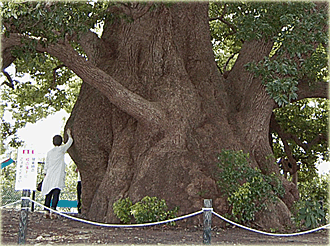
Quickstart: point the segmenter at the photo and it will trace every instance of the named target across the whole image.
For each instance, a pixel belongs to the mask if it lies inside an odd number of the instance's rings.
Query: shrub
[[[330,174],[327,175],[317,176],[312,179],[305,182],[299,182],[298,185],[300,200],[295,203],[293,214],[294,214],[294,219],[298,227],[299,226],[303,226],[309,229],[315,228],[319,226],[327,224],[327,219],[329,204],[329,195],[328,190],[329,178]]]
[[[129,197],[124,199],[120,199],[113,204],[113,210],[115,214],[122,222],[126,224],[130,222],[132,218],[131,213],[132,202]]]
[[[310,229],[315,228],[323,224],[325,224],[325,213],[320,203],[316,201],[302,201],[302,207],[299,209],[298,214],[298,225],[301,224]]]
[[[274,202],[278,199],[277,196],[282,196],[284,193],[284,189],[279,179],[273,174],[269,176],[262,174],[260,169],[251,167],[249,161],[249,155],[245,154],[241,151],[224,150],[219,154],[218,159],[220,162],[218,165],[220,169],[218,185],[228,197],[228,204],[232,207],[231,216],[238,222],[247,222],[255,220],[255,214],[266,207],[266,201],[270,200],[270,201]]]
[[[153,197],[145,196],[141,201],[136,203],[135,202],[134,206],[129,198],[124,199],[120,199],[113,204],[113,209],[116,216],[124,223],[130,223],[133,217],[137,223],[144,223],[162,221],[168,219],[176,218],[176,214],[179,208],[177,206],[172,210],[168,210],[165,200],[161,199],[160,201],[157,197]],[[173,225],[174,223],[170,223]]]

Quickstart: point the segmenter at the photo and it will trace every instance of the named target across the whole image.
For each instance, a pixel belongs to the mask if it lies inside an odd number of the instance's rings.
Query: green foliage
[[[224,23],[224,22],[231,23],[232,19],[231,15],[226,15],[225,4],[213,2],[209,7],[209,14],[210,18],[216,18],[210,22],[210,30],[212,39],[213,49],[215,55],[215,59],[219,68],[222,73],[231,69],[233,65],[242,46],[242,40],[238,39],[234,34],[233,26]],[[223,22],[217,19],[215,19],[220,16],[223,16]]]
[[[104,20],[111,20],[118,17],[106,9],[115,3],[107,1],[89,2],[73,2],[69,1],[51,2],[16,2],[8,1],[1,3],[2,31],[7,37],[12,33],[19,33],[28,36],[37,38],[30,42],[24,42],[23,46],[12,51],[12,55],[17,58],[14,62],[16,71],[15,74],[10,74],[14,89],[5,87],[1,96],[2,102],[1,107],[5,110],[11,113],[13,119],[15,119],[15,123],[11,124],[2,120],[2,138],[7,140],[12,137],[9,145],[13,147],[17,147],[21,145],[16,136],[17,129],[23,128],[28,122],[34,123],[41,119],[62,109],[70,113],[78,95],[81,82],[71,71],[55,58],[45,53],[40,53],[36,52],[35,47],[38,43],[45,46],[58,42],[66,38],[78,40],[81,34],[93,28],[98,28]],[[71,43],[82,55],[83,52],[76,41]],[[26,74],[30,74],[30,79],[22,78]]]
[[[113,210],[115,214],[122,222],[126,224],[130,223],[132,218],[131,213],[132,202],[129,197],[124,199],[120,199],[113,204]]]
[[[317,176],[317,170],[315,165],[320,157],[324,160],[329,160],[328,146],[326,137],[328,133],[328,121],[329,117],[328,113],[329,103],[329,99],[305,99],[274,110],[276,120],[283,130],[288,134],[295,136],[300,141],[300,145],[292,138],[287,141],[299,166],[298,179],[303,182],[307,182]],[[275,157],[280,158],[286,156],[282,141],[276,132],[273,132],[273,148]],[[316,142],[314,140],[321,136],[324,136]],[[305,149],[301,148],[301,144],[306,145]]]
[[[42,37],[39,41],[42,45],[47,45],[58,42],[61,39],[65,39],[67,35],[80,34],[87,31],[92,28],[98,23],[107,18],[111,18],[111,13],[107,13],[107,7],[113,4],[112,2],[108,1],[78,2],[62,1],[60,2],[3,2],[1,11],[2,21],[5,28],[5,34],[9,36],[12,33],[19,33],[31,36]],[[33,51],[33,45],[25,47],[32,51]]]
[[[255,40],[265,42],[269,41],[273,43],[272,51],[263,60],[246,64],[247,70],[254,73],[255,77],[260,77],[265,85],[270,96],[281,106],[288,104],[292,100],[297,98],[298,82],[307,81],[312,85],[318,82],[327,80],[328,76],[327,62],[328,62],[327,50],[328,44],[328,34],[326,30],[327,16],[327,4],[317,4],[310,2],[232,2],[228,3],[220,2],[214,2],[210,4],[209,16],[214,19],[210,24],[213,46],[217,62],[219,67],[222,69],[229,59],[239,52],[243,43]],[[228,66],[229,68],[233,66],[235,59],[233,59]]]
[[[43,79],[34,78],[34,82],[27,81],[19,83],[14,90],[6,87],[3,88],[3,92],[1,96],[2,101],[1,106],[6,111],[11,114],[12,118],[17,120],[13,123],[6,122],[2,119],[1,131],[2,135],[2,139],[8,139],[16,134],[18,129],[25,127],[27,123],[34,123],[64,108],[69,113],[72,109],[78,95],[81,82],[81,80],[76,77],[72,79],[63,75],[63,85],[57,80],[58,85],[54,89]],[[15,137],[14,137],[9,144],[12,147],[18,147],[21,143],[17,141]],[[48,69],[45,66],[44,69]]]
[[[27,42],[22,39],[24,45],[13,50],[12,55],[16,58],[14,62],[15,72],[11,74],[10,69],[6,69],[12,80],[7,79],[8,84],[12,84],[13,89],[8,87],[3,87],[3,92],[1,96],[2,101],[1,108],[10,113],[15,122],[11,124],[2,120],[2,139],[12,147],[19,147],[22,143],[17,138],[16,134],[18,129],[25,127],[27,123],[34,123],[62,109],[70,113],[80,90],[81,80],[75,76],[73,72],[66,67],[56,58],[49,55],[50,54],[36,52],[36,45],[48,46],[54,43],[60,42],[65,39],[70,41],[72,46],[82,55],[86,56],[79,44],[80,36],[89,30],[95,31],[101,27],[105,21],[110,22],[119,18],[127,18],[121,14],[115,14],[107,9],[117,3],[109,1],[83,1],[75,2],[69,1],[47,2],[38,2],[30,1],[24,2],[6,1],[1,4],[2,32],[7,36],[16,33],[35,38]],[[31,76],[28,78],[22,76],[27,74]]]
[[[134,217],[137,223],[153,222],[158,221],[162,221],[166,219],[170,219],[175,217],[176,212],[178,211],[178,207],[177,207],[172,210],[168,211],[168,209],[165,200],[161,199],[160,201],[157,197],[150,197],[146,196],[139,202],[134,204],[131,208],[131,213]]]
[[[218,156],[219,163],[218,165],[220,169],[218,185],[228,198],[228,202],[232,206],[232,210],[231,214],[237,222],[249,222],[255,220],[255,214],[259,211],[266,208],[266,201],[276,202],[278,196],[283,196],[284,192],[284,189],[279,179],[273,174],[269,176],[262,174],[260,169],[251,167],[249,161],[249,155],[244,153],[241,151],[223,150]]]
[[[2,169],[1,170],[1,204],[6,205],[4,204],[9,204],[18,200],[20,200],[21,196],[21,192],[19,192],[15,191],[16,170],[16,164],[12,164]]]
[[[329,196],[329,189],[330,173],[327,173],[329,174],[318,176],[305,182],[299,181],[298,185],[299,185],[300,200],[305,201],[309,200],[310,199],[314,201],[322,201],[326,203],[330,202],[328,201]]]
[[[165,200],[161,199],[160,201],[157,197],[153,197],[145,196],[141,201],[136,203],[133,205],[131,200],[128,198],[124,199],[120,199],[113,204],[113,209],[116,216],[124,223],[130,223],[133,217],[137,223],[144,223],[162,221],[168,219],[176,218],[176,214],[179,208],[177,206],[172,210],[168,210]],[[172,225],[175,223],[171,223]]]
[[[324,224],[325,219],[325,215],[324,211],[321,207],[321,204],[315,201],[305,201],[304,203],[304,207],[300,208],[299,211],[298,220],[304,223],[304,226],[309,229],[314,228],[322,224]]]
[[[61,199],[66,200],[77,200],[77,175],[76,169],[77,167],[74,162],[71,162],[70,164],[66,166],[66,171],[65,188],[62,190],[61,195]]]
[[[18,129],[25,127],[27,123],[34,123],[62,109],[69,113],[72,109],[78,95],[81,81],[73,72],[65,67],[62,67],[60,62],[57,59],[50,57],[47,53],[37,54],[35,58],[29,56],[24,59],[18,57],[15,61],[15,72],[8,71],[14,82],[14,89],[7,87],[3,87],[1,107],[11,115],[15,122],[11,124],[2,120],[2,139],[8,139],[16,134]],[[17,147],[20,145],[14,137],[9,144],[12,147]],[[25,74],[30,74],[29,78]]]
[[[328,217],[327,219],[329,208],[329,188],[330,174],[315,177],[307,182],[299,182],[298,186],[299,190],[300,200],[295,203],[293,214],[296,216],[294,218],[298,226],[303,226],[309,229],[318,227],[327,223]]]

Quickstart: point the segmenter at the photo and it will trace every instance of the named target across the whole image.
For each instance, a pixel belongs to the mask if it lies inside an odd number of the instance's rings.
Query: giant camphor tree
[[[298,197],[296,185],[281,177],[269,140],[271,116],[274,108],[309,97],[327,97],[327,3],[293,3],[289,2],[273,3],[175,2],[171,3],[151,2],[90,2],[26,2],[18,3],[6,2],[2,4],[2,70],[14,63],[25,72],[30,72],[38,82],[23,85],[32,93],[43,92],[42,100],[47,99],[51,108],[64,107],[69,98],[63,91],[63,86],[69,82],[73,73],[83,81],[76,101],[66,127],[72,129],[74,141],[69,153],[80,170],[83,182],[83,212],[94,221],[117,222],[112,209],[112,204],[120,198],[130,197],[135,202],[146,196],[156,196],[165,200],[170,207],[179,206],[182,214],[199,210],[202,206],[203,198],[213,198],[213,208],[221,214],[229,211],[227,200],[217,183],[217,153],[227,149],[249,153],[251,167],[257,167],[266,175],[275,175],[281,178],[285,193],[275,204],[269,203],[268,209],[261,212],[257,219],[259,225],[266,228],[279,228],[290,223],[290,208]],[[17,91],[23,84],[13,81],[8,74],[7,86]],[[222,54],[228,55],[221,68],[215,61]],[[221,47],[220,55],[213,52],[211,40]],[[28,100],[38,109],[40,98],[36,96]],[[33,117],[34,108],[29,108],[27,115]]]

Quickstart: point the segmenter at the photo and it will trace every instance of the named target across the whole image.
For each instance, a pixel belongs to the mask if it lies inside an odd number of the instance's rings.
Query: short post
[[[35,200],[35,195],[36,191],[32,191],[32,200]],[[34,212],[34,202],[32,202],[31,207],[31,212]]]
[[[212,214],[212,199],[204,199],[203,218],[203,229],[204,227],[203,236],[203,243],[206,244],[211,244],[211,232]]]
[[[23,199],[21,205],[21,209],[19,223],[18,242],[18,244],[25,244],[26,240],[26,236],[28,219],[29,201],[28,199]],[[22,197],[30,197],[30,190],[23,190],[22,193]]]

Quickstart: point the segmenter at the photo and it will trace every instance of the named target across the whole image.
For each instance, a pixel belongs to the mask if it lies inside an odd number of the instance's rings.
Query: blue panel
[[[65,200],[59,200],[57,207],[66,207],[70,208],[77,207],[77,201]],[[51,204],[52,206],[52,201]]]
[[[7,160],[1,163],[1,169],[15,162],[14,161],[14,160],[10,158],[10,159]]]

